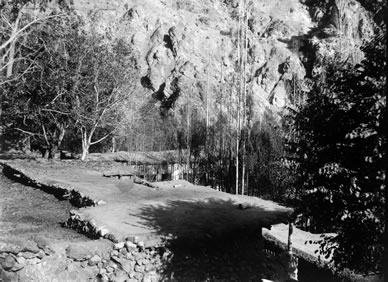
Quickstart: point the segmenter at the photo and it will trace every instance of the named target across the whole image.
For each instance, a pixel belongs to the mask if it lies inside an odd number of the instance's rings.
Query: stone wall
[[[79,192],[74,189],[70,188],[66,189],[56,184],[43,183],[29,177],[27,172],[26,174],[23,169],[19,167],[16,169],[5,163],[4,162],[2,171],[4,175],[13,180],[21,183],[41,190],[49,194],[53,195],[57,198],[61,200],[67,199],[72,205],[78,208],[92,206],[100,204]]]
[[[180,281],[211,280],[229,281],[233,278],[238,282],[243,276],[245,280],[259,281],[261,277],[273,277],[286,275],[286,270],[283,266],[283,260],[275,263],[277,267],[269,268],[268,265],[273,265],[272,258],[264,254],[263,239],[260,235],[260,228],[254,233],[243,230],[236,230],[226,234],[221,234],[216,237],[211,236],[197,237],[195,233],[192,238],[184,237],[171,239],[159,242],[159,244],[150,241],[144,242],[135,237],[130,237],[120,243],[117,237],[104,227],[99,228],[92,222],[84,218],[74,210],[65,225],[94,238],[103,238],[112,241],[114,245],[108,257],[101,257],[101,255],[91,254],[85,255],[82,260],[81,266],[98,268],[98,276],[105,281],[139,281],[159,281],[163,279]]]
[[[109,252],[92,251],[84,249],[80,249],[76,246],[69,246],[66,250],[67,257],[72,260],[70,264],[77,268],[83,268],[95,276],[90,278],[100,279],[100,281],[159,281],[163,263],[166,258],[168,253],[159,248],[145,248],[144,243],[140,242],[133,243],[129,241],[114,244]]]
[[[163,245],[155,246],[149,246],[135,237],[118,243],[113,243],[105,239],[93,240],[83,243],[68,243],[60,249],[57,245],[53,248],[49,247],[43,239],[25,240],[26,241],[16,240],[0,243],[0,281],[89,281],[145,281],[149,282],[154,281],[258,281],[262,278],[273,279],[285,277],[282,262],[276,262],[276,258],[270,258],[263,253],[260,245],[261,241],[258,236],[248,236],[243,233],[237,232],[233,234],[225,234],[217,238],[177,238],[167,241]]]
[[[15,239],[4,241],[0,241],[0,281],[18,281],[18,277],[21,271],[25,268],[33,268],[36,264],[41,264],[45,261],[47,261],[47,257],[51,255],[53,251],[48,245],[44,239],[40,238],[36,238],[29,240],[21,240]]]
[[[64,225],[87,235],[92,240],[79,243],[61,242],[59,246],[49,247],[45,240],[38,238],[13,240],[5,242],[0,240],[0,281],[89,281],[149,281],[215,281],[258,281],[262,278],[272,279],[277,277],[281,264],[271,268],[270,265],[274,265],[263,252],[263,242],[260,227],[253,231],[249,228],[214,234],[205,230],[199,234],[177,234],[171,238],[165,239],[141,241],[136,237],[119,238],[102,226],[98,227],[93,221],[83,217],[77,211],[73,209],[68,220]],[[71,198],[79,207],[98,204],[82,195],[54,186],[49,183],[41,183],[28,178],[22,171],[18,171],[4,164],[4,173],[11,178],[53,194],[60,198],[64,199],[66,194],[72,194]]]

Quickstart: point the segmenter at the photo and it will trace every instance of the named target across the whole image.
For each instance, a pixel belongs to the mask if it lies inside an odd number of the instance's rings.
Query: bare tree
[[[105,43],[102,36],[94,33],[90,38],[87,38],[79,54],[78,66],[83,75],[79,79],[73,92],[74,97],[74,101],[72,113],[76,120],[75,125],[81,134],[82,150],[81,160],[85,160],[89,151],[90,146],[101,142],[110,136],[119,127],[121,119],[120,111],[125,100],[130,99],[136,75],[134,73],[131,62],[130,50],[126,47],[125,43],[120,40],[110,46]],[[101,131],[98,137],[94,139],[97,131]]]

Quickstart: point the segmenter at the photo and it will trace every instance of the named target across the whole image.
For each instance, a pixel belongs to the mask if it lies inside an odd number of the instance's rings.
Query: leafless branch
[[[51,112],[52,112],[65,115],[69,115],[71,113],[67,112],[63,112],[58,110],[50,109],[42,109],[42,111]]]
[[[40,21],[44,21],[49,19],[65,15],[63,14],[59,14],[57,15],[53,15],[42,18],[36,19],[30,22],[23,27],[14,34],[5,42],[1,45],[0,46],[0,51],[4,49],[18,38],[22,32],[23,32],[31,26],[36,23]]]
[[[113,130],[106,135],[99,139],[95,141],[91,142],[90,141],[90,145],[93,145],[98,143],[104,140],[112,134],[115,130],[115,129]]]
[[[36,135],[41,135],[36,133],[35,133],[24,130],[19,128],[15,128],[15,130],[19,131],[26,134],[33,136]]]
[[[46,130],[43,124],[42,123],[42,128],[44,135],[43,135],[45,139],[47,145],[50,145],[48,139],[47,135]]]

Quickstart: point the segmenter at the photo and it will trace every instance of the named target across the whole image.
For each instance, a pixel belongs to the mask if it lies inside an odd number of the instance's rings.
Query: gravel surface
[[[69,215],[69,210],[74,209],[68,201],[60,201],[53,196],[37,189],[14,182],[0,173],[0,240],[9,237],[16,236],[19,238],[26,238],[38,235],[42,236],[53,243],[57,242],[66,241],[76,242],[89,240],[88,238],[70,229],[64,228],[60,224],[66,221]]]

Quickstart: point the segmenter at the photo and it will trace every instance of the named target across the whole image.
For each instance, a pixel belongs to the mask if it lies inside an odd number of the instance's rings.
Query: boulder
[[[10,270],[15,266],[16,262],[16,258],[12,255],[11,254],[7,256],[1,263],[1,267],[5,270],[9,271]]]
[[[92,257],[92,255],[90,249],[84,246],[80,245],[71,245],[66,248],[66,253],[67,257],[77,261],[83,261],[88,259]]]
[[[100,256],[96,255],[95,255],[89,259],[88,264],[91,266],[93,266],[97,264],[102,260]]]
[[[20,252],[25,252],[38,253],[40,250],[37,244],[37,243],[32,240],[28,240],[12,238],[13,239],[9,239],[1,241],[0,242],[0,253],[4,252],[9,253],[16,254]]]
[[[129,252],[130,251],[131,251],[137,248],[137,245],[129,241],[127,241],[125,242],[125,246]]]

